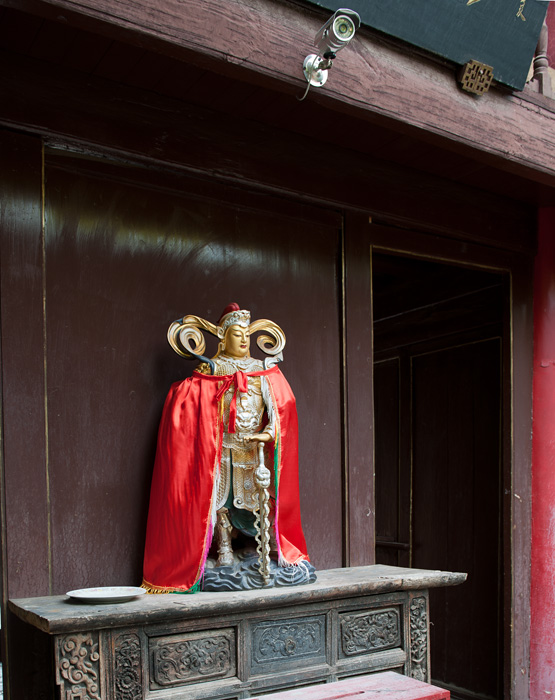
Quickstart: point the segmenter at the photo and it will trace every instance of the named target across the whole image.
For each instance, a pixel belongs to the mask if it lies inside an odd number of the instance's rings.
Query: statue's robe
[[[298,428],[295,398],[287,381],[278,366],[269,369],[246,373],[239,371],[231,375],[215,376],[194,372],[193,376],[172,386],[166,400],[160,424],[155,464],[153,473],[144,557],[143,586],[151,592],[185,592],[195,590],[201,581],[213,534],[216,517],[216,488],[221,459],[223,431],[222,404],[224,392],[233,384],[236,392],[247,391],[248,376],[266,376],[273,404],[276,424],[275,442],[266,448],[267,455],[273,460],[275,479],[275,527],[280,565],[295,565],[304,560],[309,560],[301,524],[298,483]],[[230,424],[234,421],[234,399],[230,414]]]

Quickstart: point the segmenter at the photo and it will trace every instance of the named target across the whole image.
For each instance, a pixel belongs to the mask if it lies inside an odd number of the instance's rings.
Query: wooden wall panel
[[[8,581],[4,597],[46,595],[50,592],[48,494],[48,468],[46,453],[44,365],[42,210],[42,147],[40,139],[2,131],[0,135],[1,185],[0,230],[1,274],[0,278],[2,375],[2,440],[4,517],[2,523],[5,540],[4,575]]]
[[[155,175],[146,176],[147,187],[136,187],[109,177],[101,165],[93,176],[73,169],[71,163],[50,156],[46,165],[46,288],[49,437],[52,485],[54,592],[76,586],[140,582],[148,496],[159,416],[169,384],[191,374],[194,364],[176,356],[165,341],[169,323],[189,312],[217,321],[224,306],[234,300],[252,310],[253,317],[268,317],[282,325],[288,339],[283,367],[297,397],[301,438],[300,475],[303,519],[309,550],[317,568],[341,566],[341,479],[339,326],[337,272],[340,218],[265,198],[247,198],[235,204],[232,191],[210,187],[181,180],[182,194],[157,191]]]
[[[373,564],[375,559],[374,463],[373,459],[374,445],[372,347],[371,259],[369,243],[367,239],[368,217],[363,214],[348,212],[345,222],[344,271],[345,315],[344,336],[345,392],[344,398],[346,466],[345,478],[347,494],[345,520],[346,547],[345,565],[350,566]]]

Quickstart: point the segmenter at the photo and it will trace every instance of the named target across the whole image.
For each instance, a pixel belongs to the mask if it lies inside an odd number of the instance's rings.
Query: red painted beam
[[[535,273],[534,306],[534,353],[532,469],[532,540],[530,700],[544,700],[555,696],[555,207],[540,211],[538,245]]]

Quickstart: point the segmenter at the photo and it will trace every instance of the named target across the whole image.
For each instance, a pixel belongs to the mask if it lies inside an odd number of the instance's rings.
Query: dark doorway
[[[431,624],[432,679],[451,690],[453,700],[502,699],[503,633],[503,561],[502,532],[501,385],[505,276],[496,273],[392,255],[373,254],[374,368],[375,394],[376,551],[377,563],[468,572],[468,581],[458,588],[433,590],[430,600]]]

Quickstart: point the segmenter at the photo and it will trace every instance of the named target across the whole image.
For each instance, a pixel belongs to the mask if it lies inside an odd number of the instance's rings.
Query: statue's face
[[[238,325],[232,325],[227,331],[225,338],[225,353],[232,357],[239,358],[247,356],[249,352],[250,344],[249,330]]]

